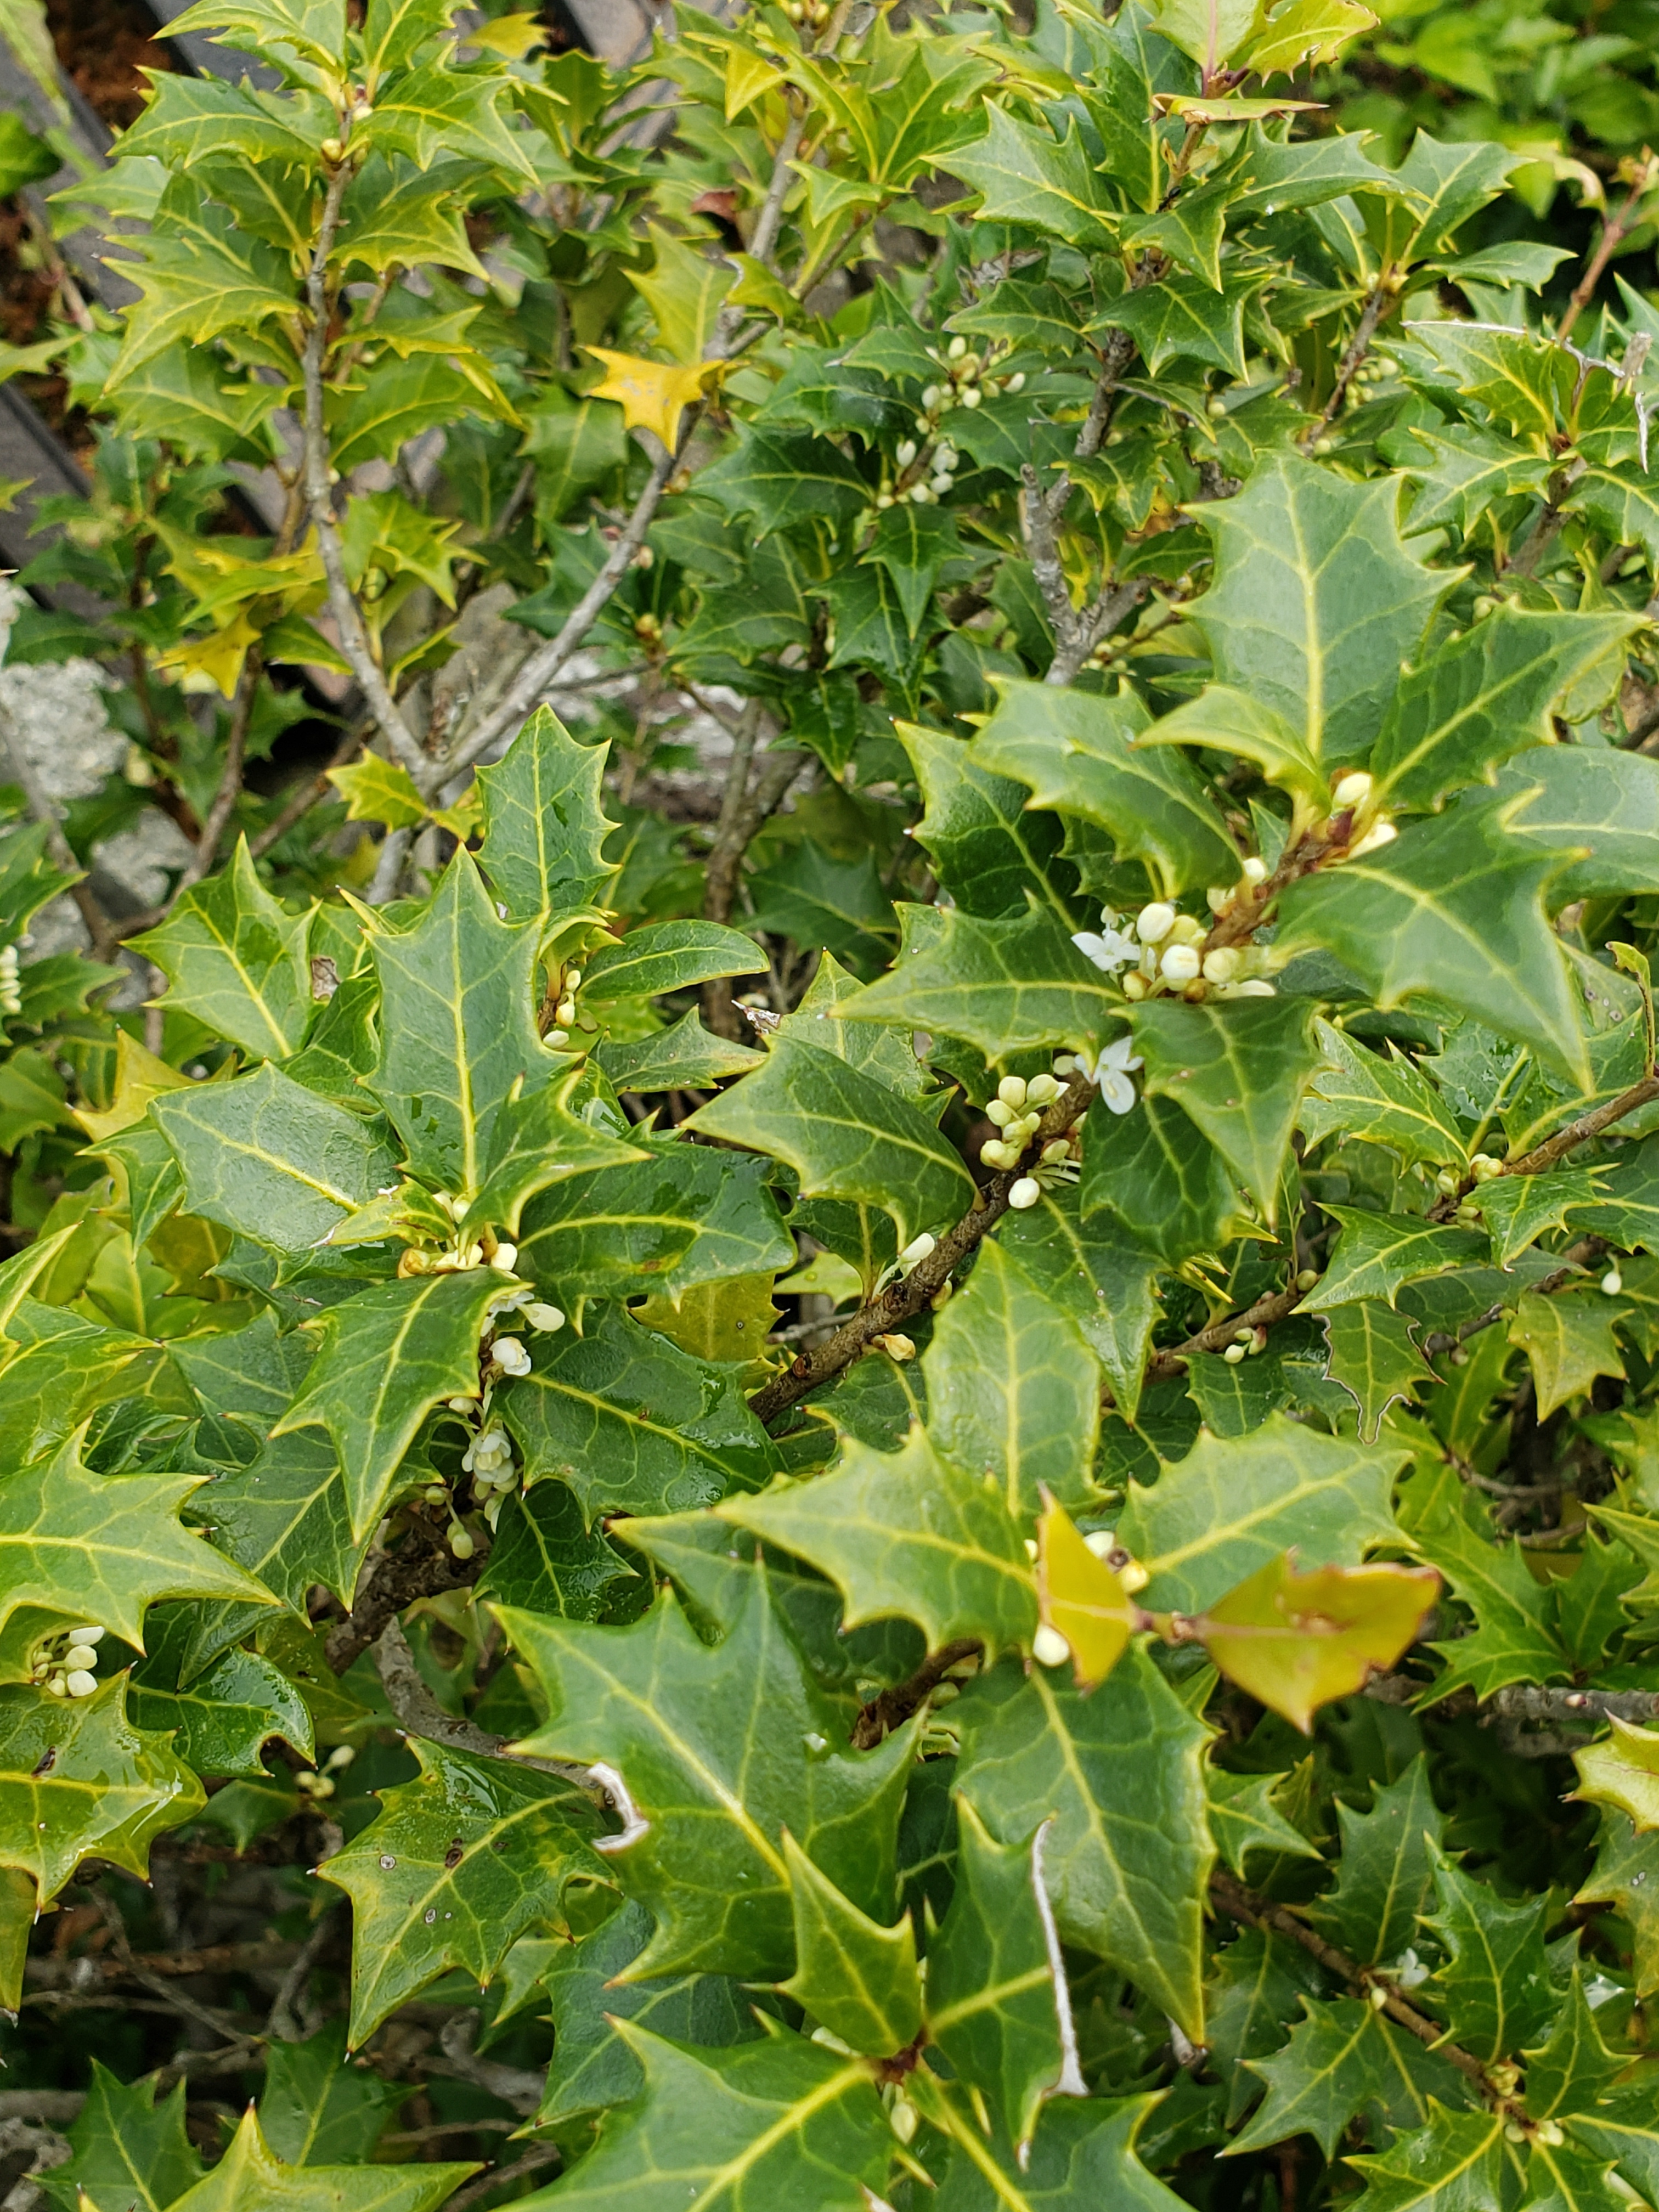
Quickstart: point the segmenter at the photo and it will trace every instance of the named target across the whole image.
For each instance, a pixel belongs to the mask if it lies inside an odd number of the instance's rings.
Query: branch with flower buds
[[[918,1238],[901,1258],[913,1264],[818,1346],[803,1352],[750,1399],[750,1408],[763,1423],[769,1424],[848,1366],[881,1336],[891,1334],[932,1303],[991,1228],[1007,1211],[1034,1204],[1042,1189],[1030,1169],[1039,1166],[1044,1148],[1063,1137],[1082,1119],[1096,1093],[1088,1076],[1079,1074],[1045,1107],[1013,1167],[998,1173],[979,1194],[972,1208],[941,1239]]]

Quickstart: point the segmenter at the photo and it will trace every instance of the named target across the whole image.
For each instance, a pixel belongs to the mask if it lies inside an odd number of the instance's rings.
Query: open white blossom
[[[1106,924],[1103,916],[1103,930],[1099,933],[1082,932],[1073,933],[1072,941],[1087,959],[1104,973],[1115,975],[1121,968],[1136,961],[1139,954],[1139,945],[1133,937]]]
[[[1096,1060],[1085,1050],[1073,1054],[1074,1067],[1099,1086],[1103,1103],[1115,1115],[1124,1115],[1132,1111],[1136,1101],[1136,1092],[1129,1074],[1144,1065],[1141,1057],[1133,1053],[1133,1039],[1127,1035],[1111,1042]]]

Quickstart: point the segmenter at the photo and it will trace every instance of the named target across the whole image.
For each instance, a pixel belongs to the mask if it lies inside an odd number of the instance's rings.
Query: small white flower
[[[1099,933],[1087,932],[1073,933],[1072,942],[1102,972],[1115,975],[1121,967],[1133,963],[1139,957],[1139,947],[1133,938],[1115,929],[1107,929]]]
[[[94,1647],[84,1644],[74,1644],[65,1652],[63,1665],[71,1672],[92,1670],[97,1663],[97,1653]]]
[[[532,1365],[531,1358],[521,1340],[514,1336],[496,1338],[492,1348],[492,1355],[495,1362],[507,1376],[520,1376],[530,1372]]]
[[[1182,984],[1194,981],[1200,974],[1200,958],[1196,947],[1185,944],[1176,944],[1169,947],[1161,957],[1161,974],[1168,982]]]
[[[1065,1637],[1050,1626],[1044,1624],[1038,1627],[1033,1639],[1033,1655],[1039,1663],[1047,1668],[1059,1667],[1071,1657],[1070,1647]]]
[[[1170,933],[1176,919],[1176,909],[1168,902],[1154,901],[1142,908],[1137,919],[1137,932],[1142,945],[1155,945],[1161,942]]]
[[[1115,1115],[1125,1115],[1133,1109],[1137,1096],[1129,1075],[1143,1065],[1142,1058],[1133,1052],[1133,1038],[1127,1035],[1114,1041],[1101,1054],[1092,1072],[1092,1079],[1098,1085],[1103,1103]]]
[[[510,1242],[499,1243],[489,1264],[495,1270],[507,1275],[512,1274],[516,1264],[517,1247]]]
[[[522,1311],[525,1318],[532,1328],[541,1332],[554,1332],[564,1326],[565,1316],[556,1306],[544,1301],[532,1300],[523,1305]]]
[[[1042,1194],[1042,1186],[1034,1177],[1027,1176],[1018,1178],[1011,1188],[1008,1195],[1009,1206],[1015,1210],[1027,1210],[1037,1203]]]
[[[73,1698],[82,1698],[94,1694],[98,1686],[96,1677],[85,1670],[76,1670],[68,1674],[65,1680],[65,1687],[68,1696]]]
[[[1354,859],[1364,856],[1395,841],[1399,834],[1396,825],[1388,822],[1379,822],[1364,836],[1350,848],[1348,858]]]

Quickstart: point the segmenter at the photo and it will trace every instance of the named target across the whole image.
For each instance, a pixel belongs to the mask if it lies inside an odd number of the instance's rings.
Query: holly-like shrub
[[[0,1978],[12,2034],[0,2154],[64,2212],[401,2212],[513,2203],[646,2212],[1101,2212],[1101,2208],[1583,2212],[1659,2201],[1659,2079],[1646,2055],[1659,1924],[1659,1089],[1650,963],[1659,884],[1656,308],[1608,264],[1642,249],[1653,170],[1457,136],[1344,131],[1306,92],[1370,19],[1351,0],[925,14],[803,0],[682,21],[630,80],[443,0],[199,0],[183,21],[255,57],[262,80],[167,75],[109,170],[59,210],[111,229],[134,303],[88,308],[56,349],[96,433],[95,491],[23,580],[91,611],[19,611],[15,657],[104,656],[126,767],[60,820],[38,744],[14,721],[0,881],[11,1255],[0,1270]],[[153,911],[112,912],[82,866],[159,811],[189,842]],[[1535,235],[1559,181],[1601,210],[1584,263]],[[90,957],[33,938],[71,884]]]

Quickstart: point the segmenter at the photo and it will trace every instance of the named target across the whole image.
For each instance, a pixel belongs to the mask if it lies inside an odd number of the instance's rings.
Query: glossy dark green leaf
[[[749,975],[763,970],[763,959],[751,939],[719,924],[689,921],[656,924],[636,929],[588,957],[582,969],[582,991],[598,1000],[650,996],[688,988],[714,977]]]
[[[589,1522],[605,1510],[662,1514],[708,1504],[732,1489],[762,1483],[777,1464],[766,1433],[745,1404],[738,1369],[701,1361],[629,1317],[624,1309],[610,1304],[591,1314],[583,1336],[568,1328],[532,1340],[532,1371],[509,1382],[499,1395],[501,1412],[532,1483],[554,1477],[574,1493]]]
[[[892,2057],[911,2046],[921,2027],[922,1990],[917,1963],[915,1925],[907,1913],[890,1926],[870,1918],[820,1872],[786,1831],[783,1844],[794,1912],[796,1972],[780,1989],[816,2021],[853,2051],[877,2058]]]
[[[608,1592],[635,1571],[596,1529],[588,1528],[580,1504],[566,1484],[544,1479],[526,1492],[508,1497],[502,1505],[489,1559],[477,1587],[478,1595],[531,1612],[585,1620],[594,1619],[605,1604]]]
[[[167,976],[168,1007],[191,1014],[257,1058],[284,1060],[299,1048],[313,1007],[307,951],[308,915],[289,916],[259,882],[244,842],[239,843],[230,868],[186,891],[164,923],[132,941]]]
[[[94,2202],[130,2204],[136,2212],[162,2212],[201,2177],[203,2162],[185,2131],[185,2083],[182,2079],[158,2100],[151,2079],[125,2085],[94,2056],[86,2102],[67,2135],[72,2155],[52,2172],[50,2185],[56,2202],[73,2208],[76,2191],[83,2190]]]
[[[883,1021],[965,1039],[991,1058],[1035,1048],[1096,1048],[1116,1030],[1127,1010],[1120,991],[1073,945],[1066,921],[1049,907],[1034,907],[1018,920],[993,920],[934,906],[903,905],[897,909],[903,937],[896,963],[848,1006],[850,1018]]]
[[[1025,1677],[1017,1662],[1006,1662],[970,1685],[951,1711],[963,1741],[958,1783],[993,1837],[1006,1844],[1030,1837],[1032,1809],[1042,1807],[1054,1816],[1043,1850],[1044,1879],[1062,1940],[1111,1961],[1197,2040],[1202,2040],[1201,1899],[1213,1854],[1206,1821],[1201,1757],[1207,1734],[1145,1654],[1133,1644],[1106,1680],[1086,1698],[1042,1667]]]
[[[497,766],[480,769],[477,780],[484,806],[484,830],[477,858],[511,921],[541,924],[555,915],[590,907],[614,873],[602,856],[603,844],[616,825],[605,816],[601,792],[605,750],[574,740],[550,708],[543,706],[525,724]]]
[[[1376,1784],[1370,1809],[1360,1812],[1339,1798],[1335,1808],[1341,1847],[1335,1882],[1310,1911],[1310,1918],[1335,1945],[1364,1966],[1395,1960],[1415,1938],[1418,1918],[1430,1895],[1443,1819],[1431,1790],[1427,1760],[1419,1753],[1395,1781]]]
[[[1130,1241],[1171,1267],[1200,1253],[1214,1252],[1247,1225],[1242,1202],[1218,1152],[1180,1108],[1154,1096],[1139,1099],[1127,1115],[1117,1116],[1100,1100],[1091,1104],[1085,1118],[1079,1199],[1085,1223],[1103,1212]]]
[[[1325,1376],[1349,1394],[1358,1408],[1360,1437],[1366,1443],[1376,1441],[1383,1416],[1394,1403],[1413,1401],[1435,1377],[1407,1318],[1378,1298],[1359,1298],[1334,1306],[1322,1316],[1328,1351]]]
[[[1174,1100],[1215,1147],[1239,1182],[1252,1193],[1267,1220],[1275,1218],[1279,1176],[1304,1091],[1321,1057],[1309,1008],[1293,1000],[1208,1001],[1197,1006],[1167,999],[1146,1001],[1133,1011],[1134,1046],[1145,1062],[1144,1087]]]
[[[1268,2094],[1245,2130],[1228,2147],[1228,2154],[1243,2154],[1304,2133],[1313,2136],[1328,2159],[1354,2116],[1366,2112],[1398,2129],[1427,2124],[1431,2096],[1451,2106],[1467,2102],[1462,2079],[1447,2060],[1437,2058],[1364,2000],[1342,1997],[1321,2002],[1304,1999],[1304,2014],[1281,2054],[1249,2062],[1268,2085]]]
[[[563,1890],[574,1878],[605,1881],[607,1863],[594,1851],[605,1827],[590,1797],[571,1784],[507,1760],[489,1759],[411,1737],[421,1777],[386,1791],[379,1814],[349,1845],[325,1861],[325,1877],[350,1896],[353,1910],[350,2040],[356,2048],[398,2006],[450,1968],[458,1966],[486,1984],[515,1937],[540,1923],[559,1925]]]
[[[1493,2060],[1523,2049],[1556,2019],[1559,2002],[1551,1984],[1543,1933],[1551,1910],[1546,1898],[1533,1898],[1516,1906],[1507,1904],[1486,1884],[1468,1875],[1438,1852],[1432,1865],[1437,1911],[1424,1918],[1448,1954],[1433,1977],[1433,1994],[1445,2013],[1452,2038],[1479,2058]]]
[[[911,1732],[900,1730],[872,1753],[850,1753],[844,1716],[812,1680],[768,1592],[763,1573],[747,1578],[724,1639],[713,1649],[701,1641],[675,1600],[665,1594],[644,1620],[614,1629],[500,1611],[508,1637],[532,1666],[548,1700],[548,1722],[518,1748],[532,1755],[599,1762],[622,1778],[631,1821],[606,1857],[624,1892],[650,1910],[657,1926],[649,1947],[625,1972],[630,1982],[693,1971],[778,1980],[793,1968],[793,1921],[781,1836],[786,1826],[823,1873],[872,1918],[893,1910],[896,1827],[912,1751]]]

